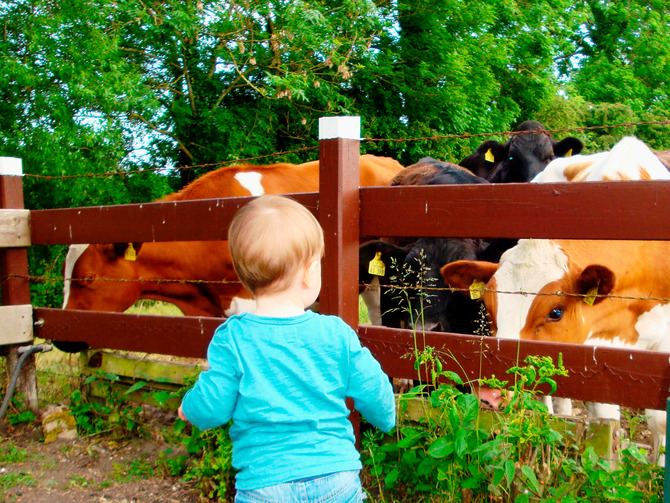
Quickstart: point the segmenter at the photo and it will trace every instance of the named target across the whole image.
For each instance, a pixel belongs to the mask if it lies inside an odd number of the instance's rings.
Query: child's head
[[[304,206],[284,196],[267,195],[256,199],[238,211],[231,223],[228,236],[230,249],[235,270],[241,281],[255,296],[265,293],[281,291],[287,288],[295,272],[316,257],[321,259],[324,249],[323,232],[317,220]]]

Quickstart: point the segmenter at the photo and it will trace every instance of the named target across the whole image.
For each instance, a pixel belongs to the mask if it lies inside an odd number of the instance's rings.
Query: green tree
[[[663,0],[636,0],[624,3],[587,0],[577,4],[585,13],[585,21],[576,34],[576,51],[573,57],[574,64],[569,72],[574,83],[574,90],[590,104],[585,120],[588,126],[646,121],[656,121],[666,119],[670,114],[669,98],[670,94],[670,34],[667,29],[670,24],[670,2]],[[652,148],[660,149],[668,147],[668,128],[646,127],[599,130],[589,134],[592,151],[608,148],[625,134],[634,134],[649,143]]]

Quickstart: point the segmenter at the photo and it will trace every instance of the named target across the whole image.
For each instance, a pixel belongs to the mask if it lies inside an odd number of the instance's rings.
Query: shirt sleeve
[[[202,430],[213,428],[227,423],[231,419],[237,401],[240,378],[240,372],[237,357],[225,325],[217,329],[209,346],[207,356],[209,366],[208,370],[200,374],[196,383],[186,394],[182,403],[182,410],[189,421]]]
[[[383,371],[379,362],[375,359],[367,348],[362,347],[355,332],[348,327],[349,335],[350,356],[349,377],[347,395],[354,400],[355,407],[369,423],[386,432],[392,429],[396,422],[396,412],[395,399],[392,386],[388,377]]]

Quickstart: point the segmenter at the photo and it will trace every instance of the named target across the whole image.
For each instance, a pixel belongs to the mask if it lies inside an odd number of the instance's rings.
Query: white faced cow
[[[447,285],[466,291],[475,280],[485,282],[486,288],[483,299],[491,321],[491,328],[497,337],[617,347],[623,347],[670,352],[670,305],[664,300],[645,300],[670,298],[670,243],[653,241],[619,241],[524,239],[502,256],[499,264],[475,261],[461,261],[444,266],[441,271]],[[547,168],[548,174],[537,176],[544,181],[571,180],[611,180],[670,179],[669,171],[641,141],[626,137],[609,152],[572,158],[572,164],[563,159],[552,162]],[[647,411],[649,425],[654,435],[656,452],[665,439],[665,411]],[[590,407],[590,414],[600,417],[619,418],[618,407],[600,405]],[[535,292],[542,295],[522,295],[507,292]]]

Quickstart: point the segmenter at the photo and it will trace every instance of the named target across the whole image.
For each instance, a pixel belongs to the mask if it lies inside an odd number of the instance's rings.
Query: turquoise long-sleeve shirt
[[[237,470],[236,487],[241,490],[250,490],[286,482],[340,471],[361,469],[360,457],[355,447],[355,439],[344,397],[351,397],[357,409],[367,421],[385,432],[395,426],[395,403],[391,383],[367,348],[362,347],[355,332],[338,317],[321,315],[308,311],[302,315],[288,318],[262,317],[247,313],[233,316],[217,329],[208,349],[209,370],[201,374],[195,385],[185,396],[182,406],[185,416],[200,429],[209,429],[233,421],[229,432],[233,443],[233,465]]]

